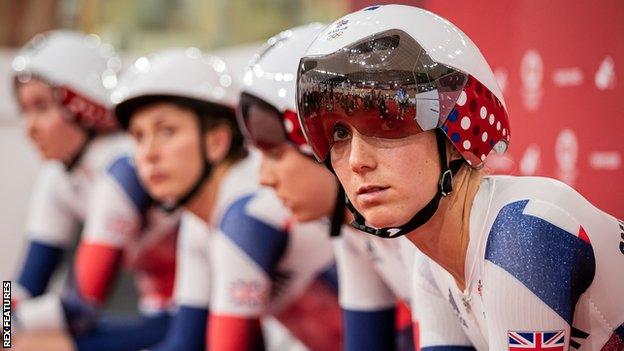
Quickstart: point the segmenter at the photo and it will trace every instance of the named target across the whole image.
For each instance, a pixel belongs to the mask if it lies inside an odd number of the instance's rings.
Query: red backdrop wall
[[[509,151],[505,156],[492,158],[487,164],[498,173],[526,175],[541,175],[557,178],[571,185],[597,206],[619,218],[624,218],[624,20],[624,1],[601,1],[599,5],[588,1],[552,0],[548,1],[494,0],[466,1],[441,1],[423,0],[394,2],[418,6],[443,16],[458,26],[478,45],[494,71],[503,90],[511,118],[512,137]],[[356,10],[369,5],[393,2],[352,0],[352,8]]]

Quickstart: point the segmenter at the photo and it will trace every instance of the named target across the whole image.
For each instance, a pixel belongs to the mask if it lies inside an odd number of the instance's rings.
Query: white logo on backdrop
[[[536,50],[530,49],[524,55],[521,64],[521,78],[523,86],[523,99],[526,110],[533,111],[538,109],[543,92],[542,85],[544,71],[542,58]]]
[[[595,81],[596,87],[600,90],[604,90],[611,89],[615,88],[616,82],[616,78],[615,71],[614,62],[611,56],[607,56],[601,63],[595,75]]]
[[[540,163],[541,154],[539,146],[535,144],[531,144],[526,149],[522,158],[520,162],[519,168],[520,174],[525,175],[533,175],[536,173]]]
[[[502,67],[500,67],[494,70],[494,72],[495,78],[502,92],[505,93],[508,86],[508,70]]]
[[[620,152],[616,151],[596,151],[590,153],[589,157],[589,161],[590,165],[593,169],[600,170],[612,170],[612,171],[620,169],[622,162]]]
[[[582,84],[584,79],[584,75],[582,71],[579,67],[571,67],[569,68],[560,68],[553,71],[552,79],[555,86],[560,87],[571,87],[578,86]]]
[[[562,129],[557,138],[555,144],[555,157],[557,165],[557,177],[564,182],[570,185],[573,185],[576,179],[577,174],[578,146],[577,138],[574,132],[570,129]]]

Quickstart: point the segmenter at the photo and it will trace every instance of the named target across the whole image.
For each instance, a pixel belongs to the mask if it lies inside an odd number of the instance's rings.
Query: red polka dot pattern
[[[502,140],[508,144],[510,139],[510,130],[507,112],[499,100],[486,87],[473,77],[469,76],[467,83],[460,95],[451,114],[442,127],[453,144],[472,167],[477,168],[482,166],[487,156],[498,142]]]

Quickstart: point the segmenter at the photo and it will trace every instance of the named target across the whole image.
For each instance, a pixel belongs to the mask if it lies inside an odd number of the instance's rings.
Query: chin
[[[175,194],[165,187],[159,186],[153,186],[147,185],[146,188],[152,198],[159,202],[164,202],[169,200],[173,198],[179,198]]]
[[[306,211],[305,209],[297,208],[299,209],[294,208],[290,209],[293,215],[293,218],[298,222],[306,222],[315,220],[319,219],[319,216],[316,216],[313,211]]]
[[[393,211],[387,207],[383,208],[376,208],[378,207],[361,212],[360,213],[365,217],[367,225],[377,228],[392,228],[399,227],[403,225],[408,222],[410,218],[401,218],[405,216],[399,216],[398,211]]]

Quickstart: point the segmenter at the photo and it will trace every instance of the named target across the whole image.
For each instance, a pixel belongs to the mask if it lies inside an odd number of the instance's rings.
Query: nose
[[[259,181],[261,185],[270,187],[275,188],[277,184],[277,179],[274,170],[275,166],[275,162],[268,157],[262,154],[260,163],[259,174]]]
[[[361,174],[369,171],[375,169],[377,165],[371,145],[367,141],[363,139],[361,135],[355,134],[352,137],[350,142],[349,165],[352,171],[356,173]]]
[[[38,132],[38,127],[37,118],[31,114],[29,113],[25,113],[24,115],[26,126],[26,132],[29,138],[33,139]]]
[[[159,147],[158,146],[153,138],[149,136],[145,136],[141,142],[138,147],[137,154],[137,158],[140,162],[144,162],[150,164],[157,163],[160,157]]]

